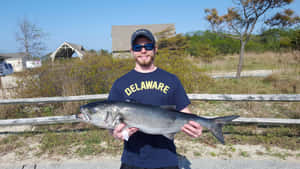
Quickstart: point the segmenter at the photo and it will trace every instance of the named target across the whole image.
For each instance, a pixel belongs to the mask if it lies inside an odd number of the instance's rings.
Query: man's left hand
[[[202,135],[202,126],[198,123],[194,121],[188,121],[190,122],[186,124],[180,129],[184,132],[190,136],[196,138]]]

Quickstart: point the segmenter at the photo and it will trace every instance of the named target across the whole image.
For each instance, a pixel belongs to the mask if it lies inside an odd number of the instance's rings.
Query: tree
[[[300,50],[300,29],[296,30],[295,30],[293,34],[295,35],[293,36],[291,41],[292,47],[292,48],[296,50]]]
[[[16,33],[16,40],[19,44],[20,46],[20,50],[26,54],[27,59],[31,59],[34,57],[41,57],[42,53],[42,52],[46,50],[45,43],[44,45],[43,40],[46,36],[46,35],[42,30],[42,29],[37,26],[38,25],[32,23],[26,18],[24,18],[18,25],[18,30]]]
[[[100,49],[99,54],[102,56],[111,56],[111,54],[108,50],[102,49]]]
[[[295,15],[294,16],[294,11],[290,9],[286,9],[283,13],[279,13],[275,14],[272,18],[268,19],[265,23],[268,25],[273,26],[277,26],[281,28],[295,26],[293,25],[298,25],[300,22],[300,17]]]
[[[171,37],[175,35],[175,28],[171,26],[168,26],[168,27],[161,31],[154,34],[157,38],[157,40],[166,39]]]
[[[228,8],[227,14],[223,15],[224,16],[219,16],[216,9],[205,9],[206,16],[206,20],[210,23],[213,31],[222,31],[223,33],[227,33],[230,37],[235,39],[239,39],[240,43],[240,51],[239,62],[237,70],[236,78],[240,78],[240,76],[242,69],[244,57],[245,46],[248,42],[254,29],[256,24],[262,17],[265,13],[274,9],[283,7],[293,2],[293,0],[233,0],[236,7]]]

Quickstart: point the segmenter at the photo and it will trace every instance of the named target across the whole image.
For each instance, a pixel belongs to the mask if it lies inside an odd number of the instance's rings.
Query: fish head
[[[91,102],[93,103],[89,103],[80,107],[80,111],[81,115],[80,118],[85,122],[90,123],[97,126],[97,127],[104,128],[113,129],[115,125],[117,118],[118,111],[116,107],[114,106],[109,102]]]

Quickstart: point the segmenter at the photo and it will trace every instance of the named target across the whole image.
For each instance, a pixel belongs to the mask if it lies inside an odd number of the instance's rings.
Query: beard
[[[139,56],[136,56],[135,59],[136,63],[142,67],[147,67],[151,66],[154,61],[154,56],[150,56],[152,55],[148,56],[149,57],[151,58],[146,60],[144,59],[140,59]]]

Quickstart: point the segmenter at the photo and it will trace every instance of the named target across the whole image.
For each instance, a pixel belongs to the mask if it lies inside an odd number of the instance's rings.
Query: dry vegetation
[[[243,71],[244,70],[252,70],[269,69],[284,70],[282,71],[290,70],[298,67],[299,70],[300,58],[300,52],[298,51],[294,51],[292,52],[286,52],[276,53],[272,52],[256,53],[249,53],[249,52],[245,54],[244,67]],[[228,71],[236,71],[238,62],[238,59],[239,55],[237,54],[232,54],[234,55],[218,56],[211,62],[210,63],[201,61],[201,58],[189,58],[192,60],[197,63],[202,68],[209,72]]]
[[[188,58],[162,53],[156,59],[158,66],[179,76],[188,93],[231,93],[268,94],[281,93],[300,94],[300,60],[299,52],[277,54],[273,53],[266,53],[260,54],[250,53],[246,54],[245,70],[262,69],[281,69],[279,73],[263,78],[221,79],[215,80],[208,77],[205,73],[213,71],[235,71],[237,56],[220,56],[211,63],[204,62],[197,58]],[[114,80],[132,68],[134,63],[130,60],[114,60],[109,56],[92,55],[82,60],[66,60],[54,63],[47,63],[41,68],[18,75],[23,79],[19,84],[18,97],[42,97],[80,95],[85,94],[107,93]],[[100,130],[84,124],[67,124],[63,125],[37,126],[34,130],[23,134],[1,135],[0,140],[0,156],[5,157],[12,153],[21,159],[27,157],[34,158],[54,156],[68,156],[72,157],[99,156],[108,154],[119,155],[122,148],[122,143],[113,139],[106,130]],[[260,146],[253,153],[257,156],[273,156],[283,159],[290,157],[300,159],[300,126],[279,126],[271,127],[251,125],[245,126],[229,126],[225,127],[227,146],[222,146],[207,132],[199,139],[192,139],[180,133],[176,138],[179,153],[194,156],[210,156],[215,157],[222,156],[229,157],[233,156],[252,157],[253,151],[243,149],[238,146],[245,145]],[[199,101],[193,101],[191,108],[196,114],[214,116],[236,114],[247,117],[300,118],[300,103],[275,102],[221,102],[211,101],[207,102]],[[46,116],[70,114],[76,114],[79,106],[86,102],[75,102],[73,103],[63,103],[36,105],[13,105],[1,106],[0,116],[2,119],[13,118]]]

